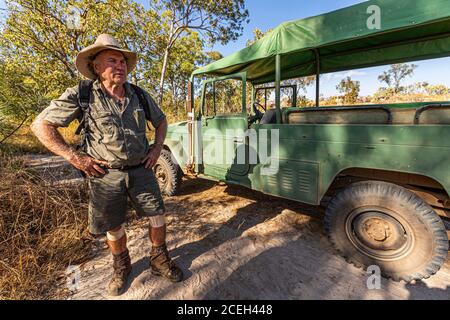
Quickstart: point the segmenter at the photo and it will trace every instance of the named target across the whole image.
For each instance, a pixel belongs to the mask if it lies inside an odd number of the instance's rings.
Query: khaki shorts
[[[128,198],[130,199],[139,217],[155,216],[164,214],[165,210],[164,204],[159,186],[153,171],[142,166],[128,170],[108,169],[106,174],[99,177],[88,178],[89,194],[89,231],[93,234],[102,234],[108,231],[115,229],[125,222],[127,211]]]

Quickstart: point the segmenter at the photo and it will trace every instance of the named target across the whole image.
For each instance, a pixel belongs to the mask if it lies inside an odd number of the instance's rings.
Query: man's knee
[[[154,228],[158,228],[162,227],[166,225],[166,221],[164,213],[163,215],[161,215],[149,217],[149,222],[151,227]]]
[[[107,232],[107,239],[110,241],[117,241],[123,238],[124,235],[125,237],[125,226],[123,223],[122,225],[115,229],[111,230]]]

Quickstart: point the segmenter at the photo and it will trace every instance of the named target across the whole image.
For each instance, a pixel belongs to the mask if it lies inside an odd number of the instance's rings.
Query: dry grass
[[[17,131],[14,135],[7,139],[4,143],[0,145],[0,154],[11,154],[20,155],[32,153],[34,154],[43,153],[48,153],[48,151],[39,141],[36,137],[31,131],[29,125],[25,125]],[[65,141],[72,145],[77,145],[80,137],[74,134],[78,125],[77,122],[73,122],[68,128],[60,128],[59,130]]]
[[[16,158],[0,157],[0,173],[2,180],[0,188],[0,299],[43,299],[64,297],[64,292],[55,293],[58,282],[65,281],[63,274],[69,265],[78,263],[88,257],[91,251],[91,241],[83,236],[87,224],[85,187],[72,185],[62,186],[50,186],[40,179],[38,175],[25,168],[22,158]]]
[[[450,94],[436,95],[429,95],[421,93],[412,93],[408,94],[400,93],[398,94],[393,94],[379,95],[360,97],[353,103],[349,103],[345,102],[343,98],[338,96],[334,96],[325,98],[320,101],[321,106],[333,106],[358,104],[390,104],[403,103],[426,102],[430,102],[430,103],[438,101],[439,102],[450,101]],[[310,105],[314,105],[314,101],[310,101]]]
[[[418,93],[414,93],[412,94],[399,94],[391,96],[380,102],[385,103],[397,103],[420,102],[431,102],[440,101],[438,102],[450,101],[450,94],[438,95],[429,95]]]

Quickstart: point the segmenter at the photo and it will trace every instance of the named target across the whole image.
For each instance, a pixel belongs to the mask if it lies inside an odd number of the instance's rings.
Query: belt
[[[121,171],[125,171],[139,168],[143,166],[143,164],[138,164],[140,165],[129,166],[113,167],[111,169],[119,170]]]

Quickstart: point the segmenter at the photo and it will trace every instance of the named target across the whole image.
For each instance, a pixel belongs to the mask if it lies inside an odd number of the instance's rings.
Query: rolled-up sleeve
[[[69,88],[57,99],[51,101],[50,105],[39,114],[38,117],[39,120],[44,120],[55,125],[59,127],[68,127],[71,122],[76,119],[81,115],[81,108],[79,107],[78,96],[78,86],[74,86],[76,87]]]
[[[145,91],[145,95],[147,99],[150,110],[150,119],[146,119],[151,122],[153,127],[157,128],[166,117],[162,110],[160,109],[152,97],[146,92]]]

